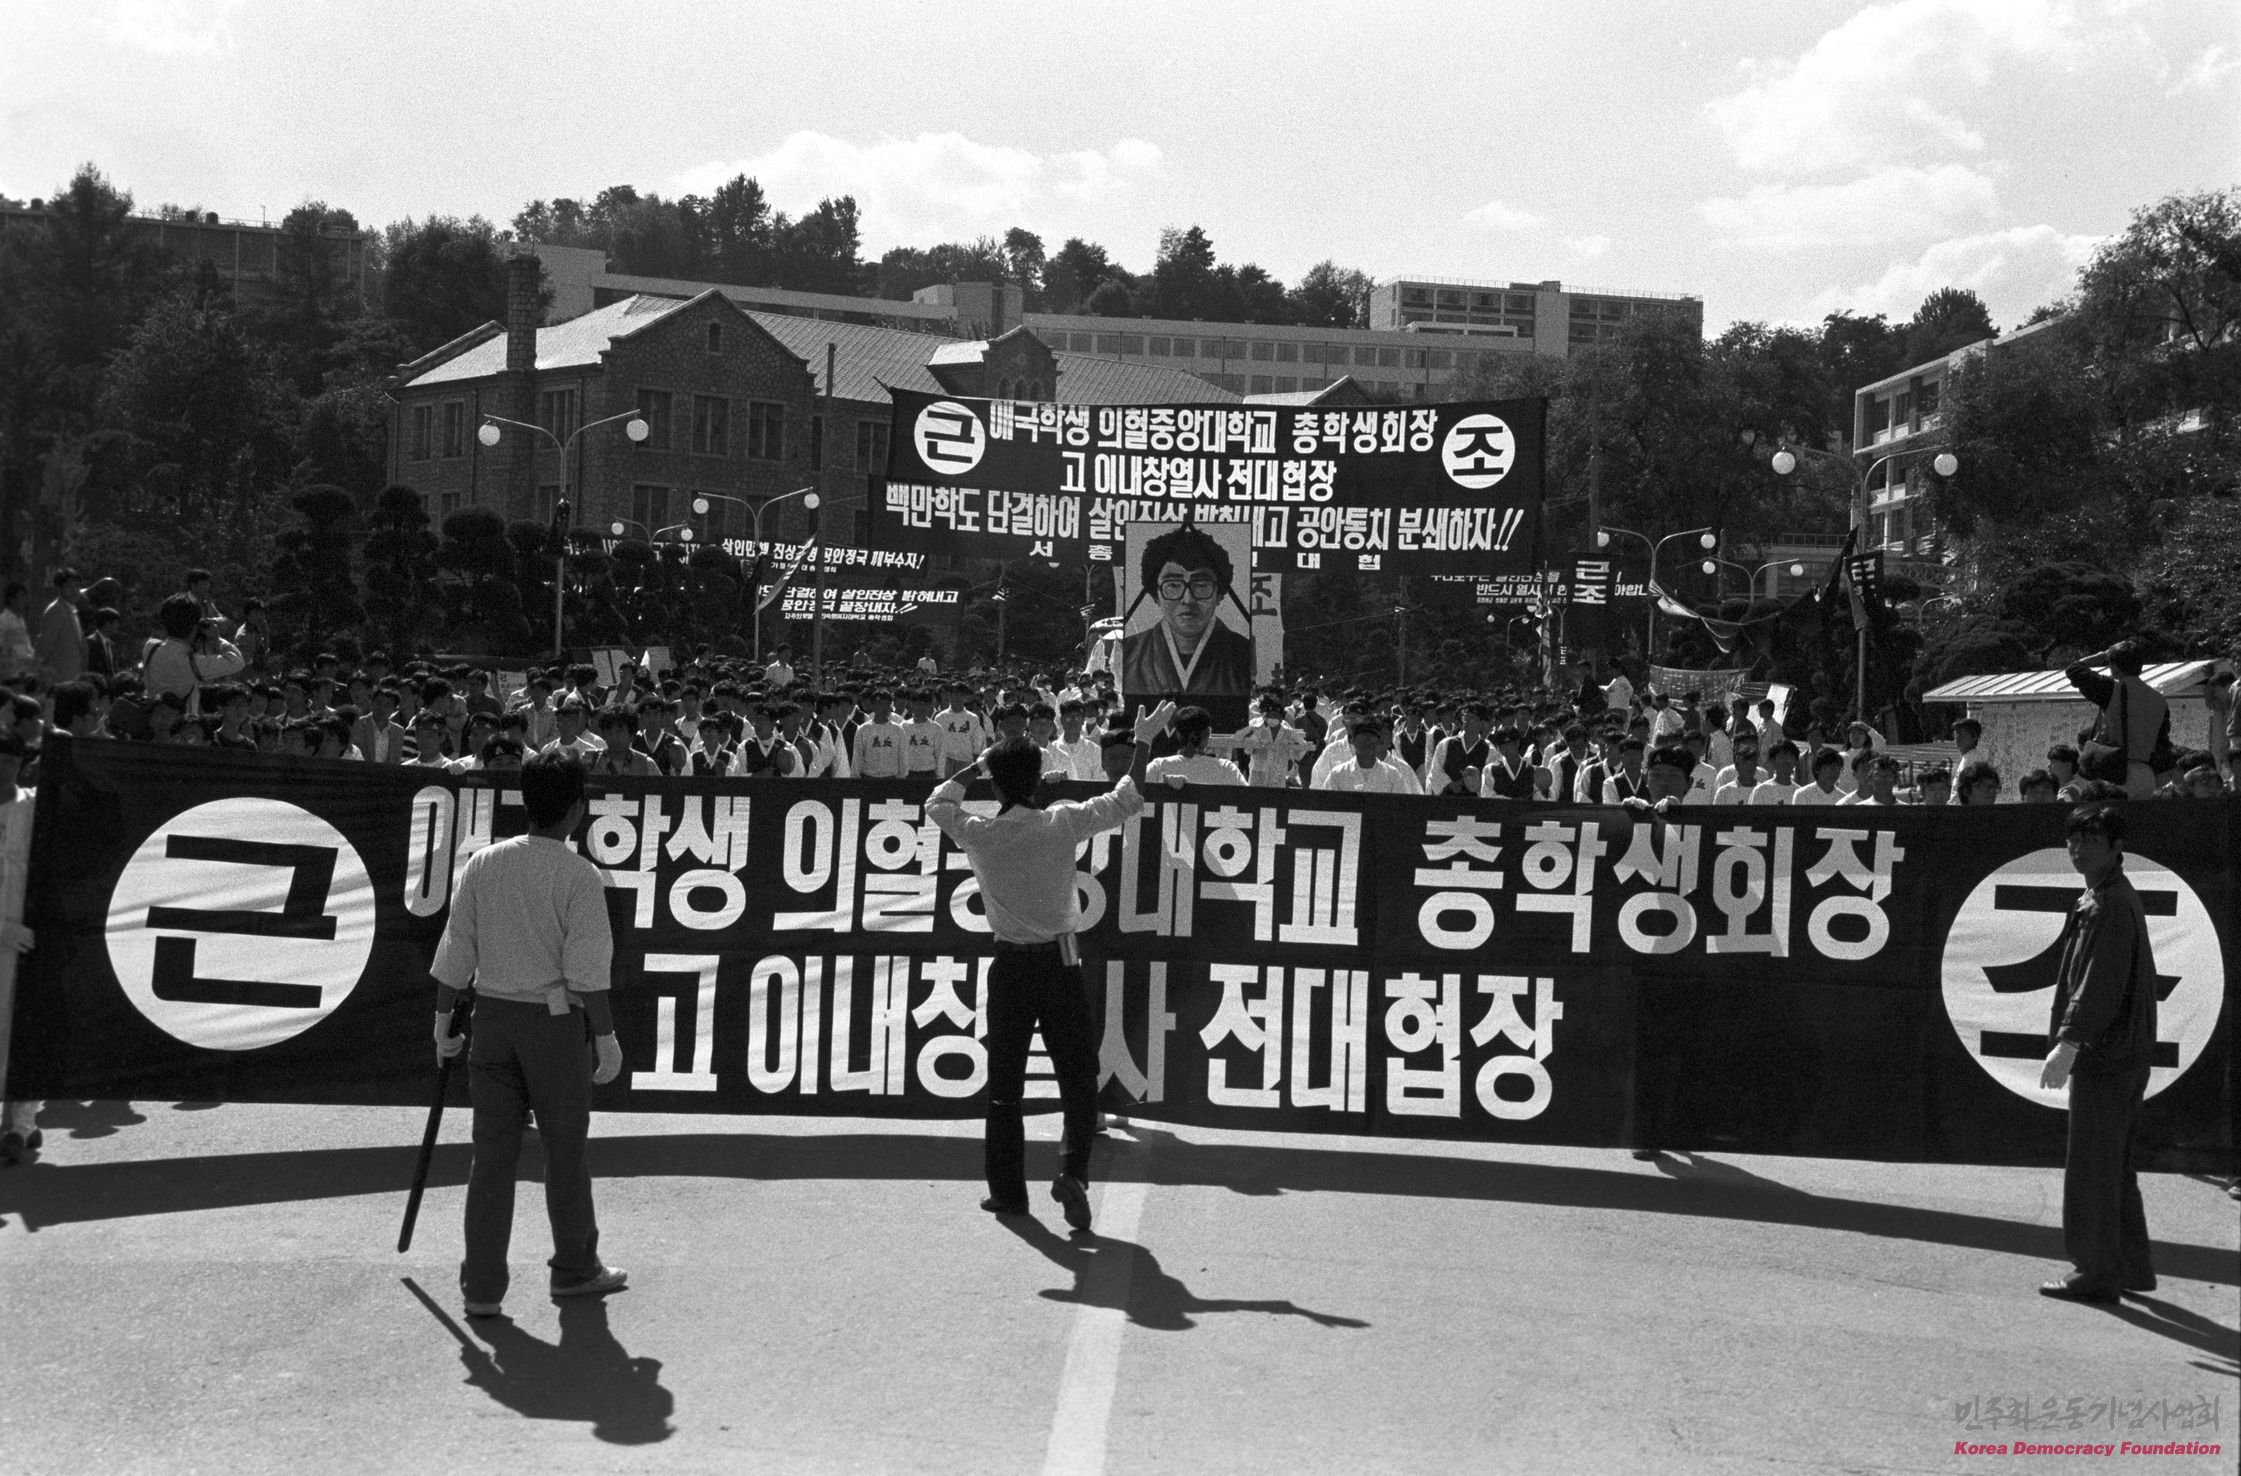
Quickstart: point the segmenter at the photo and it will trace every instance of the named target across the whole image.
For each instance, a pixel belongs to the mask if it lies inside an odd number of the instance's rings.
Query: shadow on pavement
[[[2061,1229],[1965,1212],[1835,1197],[1771,1183],[1740,1169],[1692,1156],[1691,1168],[1652,1176],[1632,1167],[1616,1149],[1611,1169],[1443,1157],[1432,1154],[1187,1142],[1139,1121],[1127,1130],[1159,1151],[1107,1170],[1102,1177],[1168,1186],[1211,1186],[1251,1195],[1327,1192],[1550,1205],[1628,1213],[1681,1215],[1848,1232],[2056,1261],[2064,1261]],[[0,1216],[21,1215],[26,1228],[154,1214],[392,1193],[401,1205],[414,1167],[415,1145],[311,1150],[75,1165],[44,1161],[0,1174]],[[983,1180],[983,1151],[979,1139],[856,1132],[814,1136],[743,1132],[593,1137],[590,1161],[602,1179],[689,1177],[752,1180],[950,1180],[969,1187]],[[2241,1287],[2241,1254],[2224,1247],[2156,1241],[2156,1268],[2163,1277]],[[470,1163],[469,1144],[439,1145],[431,1168],[430,1187],[462,1186]]]
[[[2105,1308],[2109,1315],[2218,1359],[2217,1363],[2188,1360],[2193,1366],[2231,1378],[2241,1378],[2241,1331],[2224,1326],[2162,1299],[2130,1293],[2122,1303]]]
[[[470,1319],[473,1339],[410,1276],[400,1280],[458,1342],[467,1383],[525,1418],[590,1423],[594,1437],[613,1444],[640,1445],[659,1443],[673,1435],[674,1397],[659,1381],[660,1361],[628,1354],[610,1332],[604,1298],[569,1300],[559,1308],[559,1343],[546,1342],[522,1330],[508,1318]]]
[[[1033,1218],[1005,1216],[998,1223],[1076,1278],[1073,1288],[1046,1290],[1039,1295],[1052,1301],[1114,1308],[1125,1312],[1132,1325],[1158,1331],[1187,1331],[1197,1326],[1192,1314],[1255,1312],[1302,1317],[1325,1327],[1362,1328],[1371,1325],[1363,1320],[1305,1309],[1286,1299],[1199,1298],[1178,1278],[1165,1271],[1154,1254],[1141,1244],[1087,1232],[1063,1238]]]

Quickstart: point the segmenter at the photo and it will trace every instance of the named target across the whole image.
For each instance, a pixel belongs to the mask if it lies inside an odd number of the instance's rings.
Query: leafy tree
[[[1108,282],[1121,281],[1124,291],[1129,276],[1110,257],[1105,248],[1077,237],[1068,239],[1046,265],[1043,276],[1046,310],[1056,313],[1091,311],[1085,305],[1097,290]]]
[[[351,213],[314,200],[299,205],[285,216],[275,248],[273,300],[248,318],[250,326],[275,352],[279,369],[298,395],[309,398],[322,392],[328,376],[350,361],[345,347],[350,323],[363,310],[356,288],[344,277],[337,247],[339,237],[355,234],[359,228]]]
[[[491,223],[485,219],[432,216],[421,222],[401,221],[387,228],[382,307],[408,358],[423,354],[489,321],[505,321],[507,298],[506,251]]]
[[[2241,189],[2171,196],[2136,212],[2125,233],[2100,247],[2081,275],[2075,318],[2119,419],[2127,426],[2191,410],[2205,418],[2214,437],[2222,438],[2241,401]]]
[[[381,490],[370,518],[362,554],[365,564],[365,609],[368,639],[399,659],[424,648],[425,638],[439,626],[441,610],[436,600],[438,539],[428,528],[429,520],[419,493],[408,486],[392,485]]]
[[[1079,311],[1092,315],[1112,317],[1125,317],[1140,316],[1136,296],[1128,283],[1118,278],[1110,278],[1099,285],[1080,306]]]
[[[2229,654],[2241,648],[2241,585],[2234,572],[2241,569],[2241,498],[2229,487],[2222,492],[2192,499],[2141,570],[2147,617],[2166,630],[2184,633],[2196,653]]]
[[[279,534],[273,570],[274,593],[269,603],[277,647],[309,653],[325,647],[333,637],[357,625],[364,617],[352,571],[356,506],[347,492],[331,485],[314,484],[294,493],[288,502],[297,520]]]
[[[1310,327],[1355,328],[1366,327],[1365,300],[1376,283],[1366,272],[1340,267],[1327,258],[1309,269],[1289,292],[1291,320]]]
[[[1043,277],[1047,264],[1044,242],[1039,235],[1016,225],[1006,231],[1002,247],[1008,270],[1006,274],[1009,280],[1022,286],[1026,310],[1041,311]]]
[[[125,442],[119,510],[129,515],[159,513],[190,521],[238,514],[262,487],[282,479],[289,451],[289,406],[262,353],[233,314],[222,308],[197,307],[183,293],[160,300],[147,314],[107,370],[99,403],[101,422]]]
[[[488,508],[466,507],[446,517],[441,526],[441,542],[434,555],[437,566],[452,578],[447,605],[453,620],[447,639],[453,644],[504,652],[519,651],[531,640],[521,588],[515,583],[517,556],[503,517]]]
[[[1897,367],[1908,368],[1938,359],[1958,349],[1997,336],[1985,305],[1972,289],[1944,287],[1930,293],[1903,330],[1905,363]]]
[[[1003,281],[1010,277],[1011,263],[999,241],[985,236],[969,243],[942,243],[925,249],[901,246],[890,249],[872,269],[878,297],[906,301],[925,286],[963,281]]]

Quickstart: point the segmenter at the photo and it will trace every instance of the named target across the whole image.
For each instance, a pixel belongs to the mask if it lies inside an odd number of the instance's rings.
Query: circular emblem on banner
[[[375,897],[362,859],[342,834],[321,817],[281,800],[241,797],[201,804],[176,816],[151,833],[125,865],[109,901],[106,937],[110,964],[127,998],[152,1024],[187,1044],[214,1050],[247,1051],[289,1040],[333,1013],[357,986],[365,971],[375,932]]]
[[[1487,412],[1463,416],[1447,433],[1442,446],[1442,462],[1451,480],[1467,490],[1482,491],[1499,483],[1512,467],[1516,452],[1513,432],[1501,418]]]
[[[2065,1107],[2068,1093],[2045,1091],[2037,1083],[2045,1055],[2064,925],[2084,887],[2065,850],[2048,848],[2012,860],[1983,879],[1965,899],[1946,937],[1942,958],[1942,990],[1947,1014],[1963,1046],[1993,1079],[2023,1098],[2051,1107]],[[2151,1098],[2177,1080],[2198,1058],[2210,1038],[2222,1007],[2224,972],[2217,932],[2200,898],[2182,877],[2137,854],[2127,854],[2124,871],[2142,898],[2158,979],[2158,1033],[2147,1091]]]
[[[919,459],[934,473],[949,476],[967,474],[980,462],[986,448],[986,433],[978,417],[967,407],[954,401],[942,400],[926,406],[917,417],[912,434]]]

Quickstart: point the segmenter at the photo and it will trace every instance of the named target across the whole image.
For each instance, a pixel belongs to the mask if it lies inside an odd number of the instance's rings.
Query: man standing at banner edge
[[[556,1297],[605,1294],[622,1288],[628,1273],[601,1263],[587,1151],[592,1086],[614,1081],[623,1064],[609,1002],[613,943],[601,873],[568,842],[587,816],[584,763],[562,752],[532,756],[519,771],[520,788],[531,831],[477,850],[462,868],[430,972],[437,981],[434,1035],[439,1060],[458,1054],[464,1038],[449,1033],[449,1015],[459,991],[472,983],[477,995],[469,1059],[474,1151],[464,1212],[465,1252],[459,1275],[464,1309],[470,1317],[499,1317],[509,1281],[507,1258],[514,1213],[516,1167],[526,1120],[534,1111],[545,1152],[545,1196],[554,1245],[549,1290]]]
[[[1217,618],[1221,603],[1231,597],[1234,579],[1233,559],[1217,540],[1188,523],[1147,542],[1139,568],[1140,588],[1158,603],[1158,624],[1125,637],[1121,651],[1121,690],[1128,701],[1219,698],[1229,702],[1199,705],[1237,708],[1229,726],[1243,726],[1243,701],[1251,695],[1254,676],[1252,641]]]
[[[1065,1133],[1062,1168],[1050,1188],[1071,1228],[1086,1232],[1092,1220],[1087,1188],[1095,1133],[1098,1048],[1078,950],[1080,914],[1075,865],[1076,847],[1102,831],[1115,829],[1145,808],[1132,772],[1121,776],[1109,792],[1086,801],[1039,806],[1034,797],[1042,772],[1042,752],[1027,738],[1011,738],[988,748],[972,771],[950,778],[931,792],[925,813],[967,856],[978,884],[993,939],[985,1005],[988,1103],[984,1155],[988,1193],[980,1207],[999,1216],[1027,1214],[1022,1110],[1025,1070],[1031,1037],[1039,1023],[1058,1079]],[[1164,704],[1134,724],[1134,770],[1141,770],[1151,743],[1173,719],[1173,704]],[[1002,805],[993,818],[964,813],[965,781],[975,773],[988,777]]]
[[[2153,1291],[2158,1286],[2132,1152],[2133,1127],[2143,1101],[2158,1033],[2158,977],[2142,901],[2123,870],[2124,810],[2116,804],[2080,805],[2067,821],[2067,849],[2086,886],[2065,924],[2049,1025],[2049,1049],[2039,1081],[2043,1089],[2068,1092],[2068,1131],[2063,1192],[2064,1249],[2074,1268],[2070,1275],[2041,1284],[2041,1295],[2080,1302],[2114,1304],[2124,1293]]]

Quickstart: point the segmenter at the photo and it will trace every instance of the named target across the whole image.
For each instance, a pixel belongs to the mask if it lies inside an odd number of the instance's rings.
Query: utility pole
[[[831,458],[829,448],[834,438],[833,410],[836,345],[829,340],[826,357],[822,413],[819,419],[819,437],[817,469],[818,505],[813,511],[811,547],[816,562],[811,654],[812,682],[821,688],[823,684],[822,671],[826,593],[826,569],[829,553],[822,531],[823,509],[830,500],[827,494],[827,470]]]

